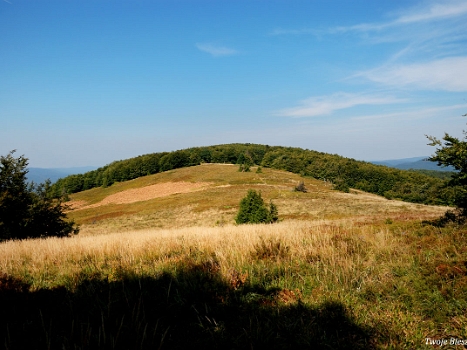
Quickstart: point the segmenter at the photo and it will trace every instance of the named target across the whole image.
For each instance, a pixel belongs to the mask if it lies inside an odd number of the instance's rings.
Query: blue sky
[[[326,1],[262,0],[0,0],[0,154],[4,155],[13,149],[29,158],[32,167],[102,166],[112,161],[149,153],[206,145],[240,142],[299,147],[337,154],[362,160],[375,160],[432,155],[434,148],[427,146],[426,134],[442,137],[445,131],[460,137],[465,128],[467,108],[467,1],[394,1],[332,0]]]

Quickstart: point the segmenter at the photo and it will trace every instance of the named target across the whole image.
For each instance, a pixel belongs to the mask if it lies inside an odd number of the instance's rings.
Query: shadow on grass
[[[70,291],[63,287],[30,291],[27,284],[7,276],[0,277],[0,345],[7,349],[239,349],[302,349],[306,348],[347,349],[373,349],[376,342],[374,330],[358,325],[343,305],[334,301],[311,308],[296,300],[292,303],[285,304],[277,300],[280,290],[244,285],[239,288],[221,277],[213,264],[194,264],[182,267],[175,273],[165,273],[155,277],[142,277],[123,273],[119,280],[110,282],[98,275],[78,275],[77,287]]]

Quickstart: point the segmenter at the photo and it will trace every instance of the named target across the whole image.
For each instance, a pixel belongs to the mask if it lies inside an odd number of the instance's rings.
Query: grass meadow
[[[393,201],[359,192],[347,194],[334,191],[322,181],[304,179],[309,193],[298,193],[291,190],[301,177],[289,173],[264,169],[262,173],[239,173],[234,166],[208,165],[178,170],[76,194],[71,199],[82,206],[68,214],[82,225],[81,233],[73,238],[13,241],[0,243],[0,343],[6,349],[291,349],[431,349],[430,341],[454,338],[467,340],[467,228],[462,226],[437,227],[426,222],[441,215],[447,209]],[[270,225],[234,225],[233,220],[240,200],[249,188],[260,188],[264,199],[271,200],[278,206],[281,222]],[[86,208],[103,200],[114,193],[156,184],[182,181],[209,184],[201,189],[123,204],[113,203]]]

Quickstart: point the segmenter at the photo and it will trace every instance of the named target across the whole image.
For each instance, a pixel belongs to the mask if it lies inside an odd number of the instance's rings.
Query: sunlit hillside
[[[197,226],[205,226],[209,227],[233,224],[241,199],[249,189],[260,190],[265,201],[272,200],[278,207],[280,219],[286,221],[294,219],[303,220],[321,220],[350,219],[363,222],[381,222],[398,219],[406,220],[413,219],[420,220],[437,217],[446,211],[445,207],[428,206],[398,201],[388,200],[382,197],[355,190],[345,193],[333,190],[329,183],[311,178],[304,178],[292,173],[266,168],[262,168],[258,174],[256,166],[249,172],[238,172],[238,166],[227,164],[208,164],[178,169],[115,184],[106,188],[96,188],[71,195],[69,204],[72,208],[68,215],[81,225],[81,234],[149,228],[175,228]],[[308,193],[293,191],[300,181],[304,181]]]

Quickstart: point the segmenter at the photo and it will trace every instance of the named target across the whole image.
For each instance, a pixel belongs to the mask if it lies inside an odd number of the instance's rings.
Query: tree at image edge
[[[65,208],[62,204],[62,198],[52,198],[50,188],[50,180],[40,185],[28,184],[26,179],[28,159],[23,156],[16,158],[13,156],[15,151],[11,151],[7,156],[0,156],[0,241],[15,239],[37,238],[50,236],[63,237],[78,233],[78,228],[74,226],[74,222],[66,220]]]

